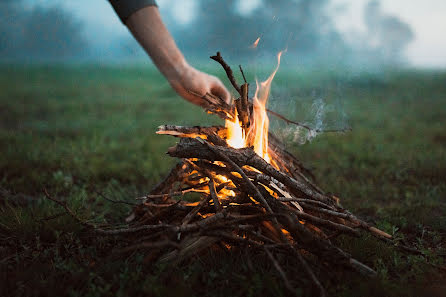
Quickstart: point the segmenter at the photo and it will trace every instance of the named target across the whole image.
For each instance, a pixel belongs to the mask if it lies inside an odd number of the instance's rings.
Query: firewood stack
[[[282,276],[287,287],[291,289],[286,275],[275,258],[275,253],[285,253],[298,260],[323,295],[324,291],[307,260],[314,257],[331,266],[346,266],[370,276],[376,274],[370,267],[354,259],[346,252],[335,246],[330,239],[341,234],[361,236],[361,229],[383,239],[391,239],[390,235],[370,225],[352,214],[341,206],[337,197],[326,193],[315,184],[313,176],[295,157],[284,149],[279,140],[270,134],[268,147],[269,163],[253,151],[248,136],[248,147],[237,149],[229,146],[226,141],[227,131],[223,126],[203,127],[189,127],[165,125],[160,127],[157,133],[180,137],[179,143],[168,150],[168,154],[181,160],[171,171],[164,180],[155,187],[149,195],[140,198],[141,203],[127,220],[131,227],[126,231],[141,234],[127,250],[146,249],[158,258],[164,260],[182,259],[213,247],[227,248],[246,247],[264,250]],[[202,96],[208,104],[207,111],[229,120],[237,116],[243,130],[248,134],[253,114],[253,104],[248,97],[248,84],[238,85],[231,70],[219,53],[211,58],[222,64],[230,81],[240,96],[231,105],[210,94]],[[119,230],[103,230],[107,232],[119,234]],[[197,202],[190,202],[189,196],[197,198]]]
[[[154,188],[149,195],[139,198],[140,202],[126,220],[127,226],[118,228],[98,226],[81,219],[68,206],[66,202],[54,198],[45,190],[46,197],[62,206],[79,223],[101,235],[125,236],[125,242],[132,242],[121,252],[146,251],[149,258],[167,261],[181,260],[212,248],[232,249],[244,247],[263,251],[282,277],[284,284],[290,291],[295,291],[275,255],[283,254],[299,262],[303,270],[318,289],[321,296],[325,295],[324,289],[313,270],[312,265],[331,267],[347,267],[369,276],[376,275],[374,270],[353,258],[346,252],[334,245],[331,239],[341,234],[359,237],[362,230],[388,242],[392,237],[355,216],[341,206],[338,198],[326,193],[315,184],[313,176],[294,156],[285,150],[278,139],[269,133],[267,145],[268,162],[256,152],[252,146],[255,130],[251,129],[255,123],[256,103],[248,98],[248,84],[238,85],[231,70],[219,53],[211,58],[221,64],[239,96],[231,105],[208,93],[202,96],[208,104],[207,111],[227,120],[236,121],[246,137],[246,146],[238,149],[228,145],[228,129],[220,126],[204,127],[160,126],[157,133],[180,137],[179,143],[168,150],[168,154],[181,160],[170,172],[165,179]],[[276,113],[270,113],[289,123],[300,125]],[[195,198],[196,202],[191,202],[190,198]]]

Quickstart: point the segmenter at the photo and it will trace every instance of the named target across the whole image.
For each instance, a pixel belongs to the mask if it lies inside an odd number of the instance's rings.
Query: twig
[[[320,297],[324,297],[326,296],[326,292],[324,288],[321,284],[320,282],[307,262],[301,254],[301,253],[293,248],[291,248],[303,267],[306,271],[309,276],[318,289],[319,291],[319,295]]]
[[[161,248],[170,247],[178,248],[179,246],[178,244],[170,240],[164,240],[166,241],[154,242],[144,242],[137,244],[129,246],[118,251],[120,253],[125,253],[130,252],[141,249]]]
[[[222,207],[220,203],[216,192],[215,185],[214,181],[212,177],[210,177],[210,181],[208,185],[210,193],[210,197],[211,196],[214,203],[214,205],[216,212],[220,212],[222,209]]]
[[[309,204],[314,204],[320,207],[328,209],[333,209],[335,208],[331,206],[322,202],[314,200],[302,198],[294,198],[278,197],[277,200],[284,202],[291,202],[293,201],[304,204],[308,203]],[[320,209],[319,207],[318,210]]]
[[[293,288],[288,279],[285,273],[278,262],[277,261],[269,250],[268,248],[264,247],[264,249],[267,255],[273,264],[273,265],[279,273],[283,280],[286,288],[291,292],[297,296],[295,289]]]
[[[135,203],[129,202],[121,200],[115,200],[111,199],[106,196],[101,192],[96,190],[94,190],[95,193],[99,195],[106,200],[111,202],[119,204],[119,203],[128,205],[132,206],[136,206],[139,204]]]
[[[174,166],[165,178],[159,183],[154,187],[150,193],[151,195],[166,192],[171,190],[171,188],[177,180],[178,180],[182,173],[185,169],[185,165],[183,162],[179,162],[175,167]]]
[[[183,196],[187,193],[194,192],[201,193],[205,193],[205,191],[203,190],[198,190],[194,188],[190,188],[185,190],[173,192],[172,193],[147,195],[146,196],[135,198],[138,200],[154,199],[161,198],[172,197],[179,196]]]
[[[371,277],[374,277],[378,274],[373,269],[362,263],[353,258],[350,258],[349,263],[349,264],[359,272],[364,275]]]
[[[239,65],[239,68],[242,75],[245,83],[247,84],[247,81],[243,70],[241,65]]]
[[[67,214],[67,212],[65,211],[61,213],[60,213],[50,216],[38,219],[40,220],[38,221],[48,221],[59,218],[60,217]]]
[[[272,214],[272,212],[271,208],[257,188],[246,175],[244,171],[233,161],[228,157],[202,139],[197,137],[196,140],[205,145],[213,152],[219,156],[226,162],[236,171],[241,175],[243,179],[254,193],[254,194],[260,201],[265,207],[268,212]]]
[[[86,227],[96,229],[96,226],[81,219],[68,207],[67,203],[55,198],[50,195],[46,189],[45,187],[43,190],[46,197],[50,200],[56,203],[64,208],[69,215],[77,221],[77,222]]]
[[[210,198],[208,195],[206,199],[202,199],[199,204],[184,217],[182,221],[182,225],[184,225],[188,224],[193,217],[198,213],[205,204],[209,202]]]
[[[225,62],[220,53],[221,52],[216,52],[218,53],[214,56],[211,56],[210,58],[216,61],[221,64],[221,65],[224,69],[226,72],[228,78],[233,86],[242,97],[241,87],[240,89],[240,87],[236,81],[233,74],[232,70],[229,65]]]

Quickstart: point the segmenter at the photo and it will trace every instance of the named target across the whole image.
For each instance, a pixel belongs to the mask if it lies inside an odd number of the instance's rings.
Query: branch
[[[243,70],[241,65],[239,65],[239,68],[244,80],[245,84],[247,84],[247,81]]]
[[[273,265],[279,273],[283,280],[286,288],[295,295],[297,296],[295,290],[291,285],[285,273],[278,262],[277,261],[272,254],[268,249],[269,248],[264,247],[264,249],[267,255],[273,264]]]
[[[210,58],[216,61],[221,64],[221,65],[224,69],[226,72],[228,78],[233,86],[242,97],[242,92],[240,87],[236,81],[233,74],[232,70],[229,65],[225,62],[220,53],[221,52],[216,52],[218,53],[215,56],[211,56]]]
[[[43,190],[46,197],[50,200],[63,207],[68,214],[79,223],[84,226],[90,228],[96,229],[96,226],[81,219],[68,207],[67,203],[55,198],[50,195],[46,189],[45,187]]]
[[[292,248],[298,259],[299,260],[309,276],[313,282],[319,290],[319,296],[324,297],[326,296],[326,293],[324,288],[319,281],[313,271],[304,258],[301,254],[301,253]]]

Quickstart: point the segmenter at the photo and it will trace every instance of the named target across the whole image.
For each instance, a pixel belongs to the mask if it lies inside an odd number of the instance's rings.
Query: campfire
[[[379,238],[390,239],[390,235],[370,225],[352,214],[341,206],[339,198],[326,193],[316,185],[311,174],[293,155],[286,151],[278,139],[268,132],[268,111],[266,107],[272,81],[279,67],[281,52],[277,58],[277,66],[267,80],[256,84],[256,91],[253,98],[248,98],[249,86],[246,82],[240,86],[236,81],[232,71],[218,52],[212,59],[221,64],[239,97],[229,104],[208,93],[201,97],[208,103],[207,111],[224,119],[226,126],[190,127],[166,125],[159,127],[157,134],[169,135],[181,138],[179,143],[168,150],[168,154],[181,160],[170,172],[164,180],[155,187],[149,195],[141,198],[142,202],[128,219],[136,232],[146,231],[146,237],[127,249],[151,248],[160,259],[169,260],[190,256],[214,246],[219,246],[228,249],[241,246],[263,249],[283,277],[286,285],[290,286],[285,274],[274,256],[275,252],[282,251],[299,260],[317,286],[324,292],[306,259],[313,255],[325,263],[349,267],[367,275],[376,274],[370,267],[354,259],[346,252],[333,245],[330,239],[341,234],[360,236],[361,229],[371,233]],[[193,193],[200,198],[196,203],[180,199],[188,193]],[[278,114],[272,114],[291,122]]]
[[[220,62],[239,97],[229,104],[210,94],[199,95],[207,102],[207,111],[225,120],[225,126],[202,127],[198,126],[190,127],[167,125],[159,127],[157,134],[168,135],[180,138],[179,142],[167,152],[171,157],[179,158],[180,162],[169,173],[149,194],[140,198],[140,202],[126,220],[127,228],[111,229],[100,228],[78,218],[65,203],[46,194],[48,198],[62,205],[76,220],[101,234],[122,235],[136,234],[131,243],[124,251],[147,250],[149,258],[163,260],[181,260],[212,248],[232,249],[243,247],[260,250],[268,257],[281,276],[287,289],[294,290],[277,258],[277,254],[284,254],[299,262],[303,270],[319,289],[321,295],[326,294],[311,266],[315,263],[328,267],[347,267],[369,276],[376,275],[375,271],[335,245],[330,239],[342,234],[359,237],[362,230],[386,241],[393,237],[357,217],[341,206],[339,198],[325,192],[316,184],[312,175],[291,153],[287,152],[281,142],[268,131],[268,113],[285,121],[309,129],[309,127],[290,120],[266,108],[272,80],[279,68],[281,53],[278,54],[276,68],[266,81],[257,83],[255,95],[249,99],[249,86],[240,67],[245,83],[240,86],[236,81],[232,71],[219,53],[211,59]]]

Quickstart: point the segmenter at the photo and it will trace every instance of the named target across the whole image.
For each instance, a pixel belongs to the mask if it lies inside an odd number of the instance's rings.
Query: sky
[[[446,68],[446,38],[444,38],[446,30],[446,0],[414,0],[410,1],[404,0],[382,0],[381,5],[384,12],[400,18],[411,26],[415,34],[415,38],[408,47],[405,54],[413,66],[427,68]],[[129,33],[116,16],[107,0],[78,0],[74,1],[58,0],[27,0],[30,6],[38,4],[48,6],[61,6],[72,12],[76,17],[85,23],[88,38],[106,46],[111,36],[115,37],[124,36]],[[336,15],[335,24],[347,37],[352,36],[354,32],[360,32],[364,30],[364,25],[362,17],[364,5],[369,1],[366,0],[332,0],[333,4],[331,8]],[[193,17],[194,5],[194,0],[157,0],[162,14],[171,9],[179,24],[186,24]],[[262,0],[240,0],[240,9],[249,14],[256,6],[260,4]],[[335,9],[347,6],[347,10]]]

